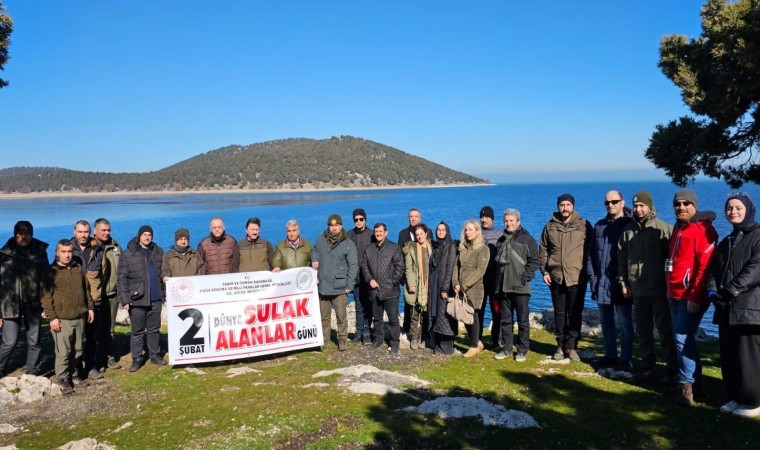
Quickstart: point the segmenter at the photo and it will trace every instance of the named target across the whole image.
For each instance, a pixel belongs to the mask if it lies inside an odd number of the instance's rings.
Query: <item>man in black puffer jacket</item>
[[[159,331],[161,323],[161,314],[162,304],[165,299],[165,289],[161,277],[162,262],[164,253],[161,247],[153,242],[153,231],[150,226],[144,225],[138,230],[138,235],[129,242],[126,250],[122,253],[117,270],[117,288],[119,301],[129,313],[131,324],[131,353],[133,361],[129,371],[136,372],[141,367],[143,360],[142,355],[143,345],[147,337],[148,354],[152,363],[159,366],[167,365],[160,353]]]
[[[399,350],[400,328],[399,324],[398,311],[400,291],[399,286],[405,274],[405,265],[403,253],[398,245],[386,239],[388,232],[385,223],[377,223],[374,227],[375,243],[365,249],[364,255],[361,259],[361,273],[364,280],[369,286],[370,290],[369,297],[372,304],[373,316],[373,331],[374,341],[371,348],[379,348],[384,343],[383,313],[387,313],[391,332],[391,353],[396,354]]]

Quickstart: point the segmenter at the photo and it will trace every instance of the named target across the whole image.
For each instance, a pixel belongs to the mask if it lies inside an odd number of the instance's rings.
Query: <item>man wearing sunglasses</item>
[[[683,189],[674,194],[673,205],[677,221],[670,242],[669,258],[665,265],[666,283],[675,344],[678,368],[678,381],[679,393],[675,403],[682,406],[690,406],[694,403],[693,394],[694,383],[698,389],[701,382],[701,363],[696,343],[695,336],[704,313],[710,304],[705,298],[708,269],[719,236],[711,223],[717,216],[713,211],[697,212],[697,195],[689,189]]]
[[[619,370],[629,372],[633,369],[631,364],[633,340],[632,300],[623,296],[621,285],[618,278],[618,241],[625,227],[633,221],[630,209],[626,207],[622,194],[615,189],[605,195],[604,204],[607,214],[595,224],[593,238],[590,244],[589,257],[587,261],[587,271],[590,277],[591,298],[597,302],[601,321],[604,346],[604,357],[592,362],[592,366],[596,369],[604,367],[615,367]],[[616,315],[621,327],[621,343],[620,360],[618,360],[616,337]]]
[[[372,320],[372,307],[369,298],[369,285],[363,280],[358,270],[356,282],[353,292],[356,320],[356,330],[352,342],[360,342],[364,345],[371,345],[371,337],[370,328]],[[367,229],[366,224],[366,212],[362,208],[358,208],[353,211],[354,228],[348,231],[347,236],[355,243],[357,254],[359,267],[361,267],[366,247],[370,246],[374,239],[372,231]]]
[[[626,226],[618,243],[618,275],[624,297],[632,299],[641,364],[634,376],[638,381],[652,381],[657,377],[655,343],[653,328],[657,328],[659,334],[662,353],[667,365],[668,375],[663,381],[673,384],[676,373],[675,350],[673,343],[671,321],[665,289],[665,278],[663,270],[668,254],[672,226],[658,217],[651,194],[647,191],[643,190],[635,194],[632,200],[634,221]]]

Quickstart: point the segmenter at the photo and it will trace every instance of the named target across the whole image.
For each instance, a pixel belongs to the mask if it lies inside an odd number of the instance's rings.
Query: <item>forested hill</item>
[[[487,181],[440,165],[376,142],[348,136],[342,136],[321,140],[298,138],[271,141],[244,146],[233,145],[207,152],[157,171],[142,173],[85,172],[53,167],[17,167],[0,170],[0,190],[6,193],[55,192],[93,192],[182,190],[308,188],[399,186],[415,186],[483,183]]]

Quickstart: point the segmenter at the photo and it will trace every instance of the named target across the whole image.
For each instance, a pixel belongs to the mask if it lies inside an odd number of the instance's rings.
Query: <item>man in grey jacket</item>
[[[347,336],[348,332],[347,315],[347,294],[352,291],[355,285],[358,268],[358,262],[355,244],[347,237],[342,225],[342,219],[338,214],[332,214],[327,221],[327,228],[317,239],[311,255],[312,266],[317,272],[324,347],[330,342],[331,322],[331,309],[335,308],[338,330],[338,347],[341,352],[347,350]]]

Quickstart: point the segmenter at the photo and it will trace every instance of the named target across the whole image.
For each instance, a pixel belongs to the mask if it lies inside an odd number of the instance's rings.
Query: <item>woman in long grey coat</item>
[[[466,326],[471,346],[464,356],[469,358],[475,356],[483,351],[484,346],[479,337],[480,324],[478,314],[483,305],[484,293],[483,279],[490,260],[490,251],[483,238],[480,225],[477,221],[471,219],[465,222],[461,235],[461,241],[459,245],[459,254],[453,273],[454,292],[458,294],[464,293],[475,310],[473,324]]]

